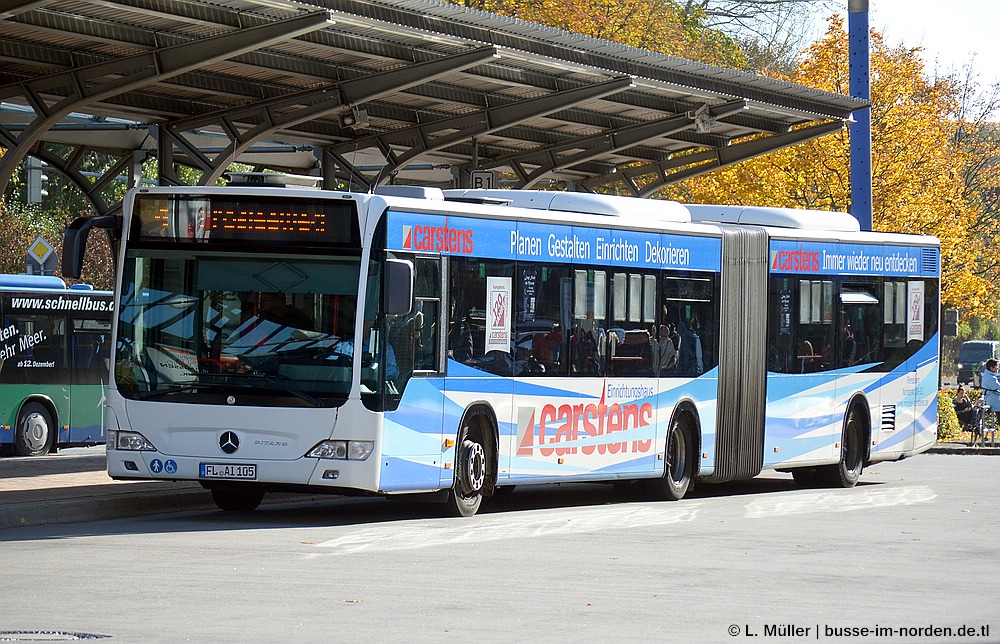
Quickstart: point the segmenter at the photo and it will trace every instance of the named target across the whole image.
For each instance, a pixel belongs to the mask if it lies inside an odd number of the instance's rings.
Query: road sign
[[[29,245],[26,256],[26,271],[29,274],[44,275],[54,275],[58,264],[58,258],[54,249],[43,237],[39,236],[36,240]]]
[[[478,170],[476,171],[471,171],[470,186],[471,189],[485,189],[489,190],[497,188],[497,172],[489,170]]]

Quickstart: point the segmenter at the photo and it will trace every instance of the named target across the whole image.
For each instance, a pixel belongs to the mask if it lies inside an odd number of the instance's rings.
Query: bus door
[[[463,418],[472,415],[485,414],[490,422],[496,424],[498,443],[498,478],[501,484],[511,475],[511,448],[516,432],[513,401],[515,353],[512,319],[513,311],[513,261],[453,256],[448,261],[448,294],[447,373],[445,397],[445,437],[455,439],[458,435]],[[451,487],[452,471],[442,471],[442,486]],[[448,448],[444,457],[453,461],[454,449]]]
[[[413,309],[408,314],[387,316],[383,332],[385,351],[378,354],[387,362],[386,377],[395,393],[386,396],[387,401],[395,400],[399,403],[386,405],[383,457],[388,465],[383,467],[380,484],[382,490],[407,489],[437,489],[445,472],[445,440],[454,436],[455,426],[444,421],[446,402],[445,394],[443,328],[445,319],[442,309],[442,262],[439,256],[418,256],[395,252],[390,257],[412,261],[414,269]]]
[[[69,359],[71,407],[69,421],[69,442],[99,442],[104,436],[104,414],[105,396],[110,375],[109,367],[111,330],[109,320],[76,318],[70,320],[71,329],[67,340]]]
[[[518,264],[515,275],[513,293],[513,330],[510,355],[515,383],[514,429],[511,435],[510,468],[512,477],[578,475],[592,468],[583,445],[593,439],[583,427],[583,416],[578,410],[600,398],[602,380],[585,376],[600,376],[596,341],[597,325],[590,306],[589,321],[584,319],[586,299],[581,294],[575,314],[573,306],[575,285],[586,289],[586,271],[573,270],[570,265],[523,261]],[[600,289],[602,309],[605,286],[604,271],[599,271]],[[586,344],[583,339],[585,325],[588,330]],[[595,372],[588,373],[591,363]]]
[[[908,451],[925,447],[936,441],[938,373],[939,350],[935,338],[938,326],[937,313],[938,309],[936,284],[928,280],[908,279],[904,282],[897,282],[899,290],[905,289],[906,305],[904,318],[906,349],[905,376],[903,394],[907,408],[907,438],[903,448]]]
[[[873,366],[880,362],[882,339],[881,333],[882,327],[879,285],[873,278],[861,278],[842,283],[839,298],[841,308],[838,314],[836,360],[837,369],[843,374],[838,382],[837,400],[846,405],[850,403],[852,394],[863,390],[868,401],[872,438],[875,443],[880,441],[883,390],[885,386],[874,386],[870,384],[880,377],[877,371],[872,371]],[[846,406],[842,411],[846,413]]]
[[[812,449],[810,454],[811,458],[829,458],[837,456],[844,410],[839,406],[835,390],[838,379],[836,356],[836,332],[833,281],[825,276],[797,279],[798,308],[793,313],[797,322],[796,348],[792,368],[799,376],[802,387],[798,396],[797,435],[811,444]]]
[[[886,384],[882,389],[882,415],[877,441],[881,454],[900,454],[913,449],[915,436],[928,421],[924,418],[925,406],[917,401],[925,397],[921,392],[925,389],[922,379],[929,373],[926,368],[920,369],[920,363],[926,362],[927,354],[934,348],[927,342],[937,320],[924,304],[926,284],[922,281],[888,277],[883,283],[883,327],[885,366],[888,372]],[[931,386],[934,391],[937,385],[935,372]]]

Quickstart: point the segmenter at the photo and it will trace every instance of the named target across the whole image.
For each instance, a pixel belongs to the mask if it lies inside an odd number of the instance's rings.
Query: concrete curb
[[[57,525],[193,511],[222,511],[217,508],[209,492],[196,483],[179,482],[168,485],[177,489],[164,489],[164,484],[150,483],[161,488],[156,490],[140,489],[138,484],[117,485],[115,491],[74,498],[35,499],[1,504],[0,509],[0,529],[46,525]],[[266,496],[261,507],[278,504],[297,503],[335,498],[335,495],[312,495],[274,492]]]
[[[925,452],[929,454],[946,454],[969,455],[981,455],[1000,456],[1000,445],[984,447],[977,446],[973,447],[964,443],[950,442],[940,442]]]
[[[112,495],[7,503],[0,507],[0,529],[46,525],[77,523],[155,514],[215,508],[210,493],[200,487],[179,491],[138,491],[124,495]]]

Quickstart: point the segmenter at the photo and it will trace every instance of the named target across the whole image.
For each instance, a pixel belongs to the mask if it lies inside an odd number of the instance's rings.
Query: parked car
[[[957,369],[958,384],[971,384],[975,387],[980,387],[980,375],[983,363],[990,358],[1000,359],[1000,341],[985,340],[964,341],[960,348]]]

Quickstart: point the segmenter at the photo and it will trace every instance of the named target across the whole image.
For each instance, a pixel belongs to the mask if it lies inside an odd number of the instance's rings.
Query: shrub
[[[937,436],[938,440],[952,440],[961,437],[961,430],[954,407],[953,402],[955,395],[955,390],[947,389],[941,389],[938,393],[938,417]]]

